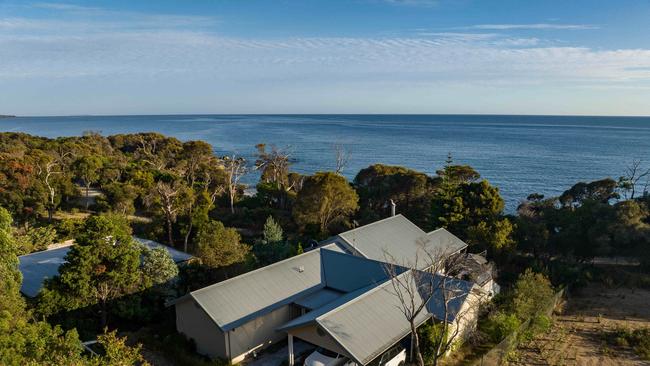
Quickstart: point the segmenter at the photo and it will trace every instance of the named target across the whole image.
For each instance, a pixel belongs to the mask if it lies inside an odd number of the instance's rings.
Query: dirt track
[[[514,365],[560,365],[613,366],[617,365],[630,366],[650,365],[650,361],[642,360],[629,349],[608,346],[603,340],[602,332],[620,327],[633,328],[650,327],[650,291],[624,288],[608,289],[601,286],[590,286],[571,297],[560,314],[554,317],[554,325],[550,332],[539,336],[531,342],[519,347]]]

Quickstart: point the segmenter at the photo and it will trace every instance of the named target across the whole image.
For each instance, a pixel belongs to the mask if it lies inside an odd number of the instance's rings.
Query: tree
[[[274,220],[272,216],[269,216],[264,224],[263,239],[254,245],[253,248],[255,255],[260,262],[265,265],[273,263],[285,258],[290,255],[290,247],[283,239],[283,231],[281,226]]]
[[[159,208],[162,212],[166,221],[168,240],[170,246],[174,246],[173,233],[173,225],[176,221],[178,213],[187,205],[187,186],[182,182],[174,177],[164,180],[159,180],[155,185],[147,200],[149,206],[154,206]]]
[[[100,315],[100,323],[102,328],[106,326],[109,312],[108,302],[143,289],[143,284],[139,272],[141,251],[139,245],[132,240],[128,224],[124,218],[113,215],[102,215],[87,218],[76,240],[77,244],[72,247],[65,258],[66,262],[59,267],[59,274],[46,282],[39,299],[40,310],[45,315],[51,315],[63,310],[71,310],[98,304]]]
[[[121,338],[116,335],[116,331],[112,331],[110,332],[104,329],[104,333],[98,337],[97,341],[102,347],[104,352],[104,356],[96,356],[91,358],[89,362],[89,366],[129,366],[133,365],[148,366],[149,364],[144,358],[141,353],[141,345],[137,345],[133,347],[127,345],[125,336]]]
[[[100,171],[103,165],[103,161],[101,157],[94,155],[87,155],[77,159],[74,163],[73,168],[76,173],[77,177],[83,180],[85,188],[86,208],[87,210],[89,203],[89,192],[90,186],[99,180],[100,176]]]
[[[67,156],[72,155],[68,152],[61,154],[58,159],[49,159],[40,166],[38,175],[42,176],[44,182],[48,190],[49,198],[47,207],[48,213],[48,219],[51,223],[53,217],[53,213],[57,205],[56,197],[57,199],[57,186],[54,181],[56,176],[63,174],[62,162]]]
[[[620,197],[616,190],[618,185],[617,182],[610,178],[600,179],[589,183],[579,182],[563,193],[559,198],[559,202],[565,207],[574,207],[582,205],[586,201],[594,201],[604,203],[609,203],[610,200],[619,198]]]
[[[221,222],[212,220],[208,222],[198,231],[196,239],[196,253],[199,257],[204,265],[215,268],[225,267],[244,261],[250,250],[249,246],[241,243],[241,238],[238,232],[233,228],[226,228]]]
[[[422,322],[428,319],[431,313],[437,322],[434,326],[435,330],[425,342],[432,347],[425,351],[432,365],[437,365],[439,360],[463,337],[464,328],[473,324],[481,298],[472,291],[473,285],[457,279],[441,274],[457,272],[461,263],[459,256],[449,256],[450,253],[428,247],[426,242],[421,242],[413,260],[398,260],[389,253],[385,253],[384,270],[389,279],[391,286],[389,293],[399,301],[397,306],[408,323],[411,331],[412,346],[418,366],[425,365],[418,328]]]
[[[429,227],[430,203],[436,188],[439,183],[439,179],[430,177],[423,173],[399,166],[392,166],[380,164],[375,164],[361,170],[354,179],[353,184],[359,196],[360,216],[363,222],[372,222],[389,215],[390,209],[388,203],[392,200],[398,205],[398,210],[421,227]]]
[[[0,314],[11,314],[20,315],[24,306],[24,302],[22,297],[19,292],[21,287],[22,277],[18,267],[19,263],[17,255],[18,249],[12,235],[12,230],[11,225],[13,221],[8,211],[0,206],[0,254],[0,286]]]
[[[335,144],[333,147],[335,155],[335,173],[342,174],[342,172],[347,166],[350,160],[351,155],[351,151],[343,146],[342,144]]]
[[[282,210],[286,208],[288,199],[290,192],[295,191],[295,181],[291,179],[289,170],[291,163],[291,156],[288,148],[282,149],[272,146],[270,151],[267,150],[265,143],[256,145],[257,151],[257,159],[255,163],[255,169],[261,171],[259,188],[270,193],[272,197],[272,203]]]
[[[619,177],[618,184],[618,188],[622,190],[626,199],[627,199],[629,193],[629,199],[634,199],[639,183],[642,179],[646,178],[646,181],[643,187],[643,195],[647,194],[648,183],[649,183],[648,177],[650,174],[650,169],[641,169],[641,160],[634,159],[631,164],[626,167],[625,175]]]
[[[231,156],[224,156],[221,160],[224,167],[226,178],[226,188],[229,198],[231,213],[234,213],[234,204],[239,188],[239,183],[242,177],[248,174],[248,168],[246,164],[246,160],[242,157],[238,157],[234,154]]]
[[[542,274],[533,272],[529,267],[524,273],[519,276],[514,288],[514,294],[512,303],[514,312],[522,322],[537,315],[543,309],[548,306],[550,301],[553,297],[554,291],[550,281]]]
[[[443,226],[477,249],[488,249],[492,251],[498,251],[509,248],[515,243],[511,237],[513,226],[507,218],[503,217],[504,202],[500,195],[498,188],[491,186],[487,180],[475,182],[465,182],[455,183],[455,180],[443,177],[443,183],[436,193],[432,202],[433,209],[432,218],[435,227]],[[450,167],[445,168],[454,171]]]
[[[293,214],[294,218],[298,224],[303,226],[312,224],[318,225],[321,234],[326,234],[332,225],[335,223],[345,222],[358,208],[358,195],[343,176],[330,172],[320,172],[307,178],[302,189],[298,194],[293,210]]]
[[[124,340],[116,337],[114,332],[105,337],[100,336],[99,342],[106,352],[106,356],[95,356],[87,358],[82,355],[82,348],[76,329],[65,332],[58,326],[53,327],[43,321],[34,321],[19,292],[21,283],[21,277],[18,268],[18,260],[11,232],[11,217],[5,209],[0,207],[0,270],[0,364],[9,366],[28,365],[72,365],[81,366],[102,365],[129,366],[139,364],[144,365],[139,346],[134,348],[125,345]]]
[[[177,277],[179,273],[178,267],[171,256],[168,250],[162,247],[157,247],[152,249],[144,248],[143,252],[142,267],[142,272],[147,282],[150,282],[154,285],[160,285],[165,284]]]
[[[281,226],[274,220],[272,216],[269,216],[266,221],[264,225],[263,235],[265,243],[270,243],[279,242],[283,240],[283,231]]]

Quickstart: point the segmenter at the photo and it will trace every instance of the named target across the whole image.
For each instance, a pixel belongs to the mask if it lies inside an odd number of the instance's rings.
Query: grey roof
[[[323,307],[325,305],[339,298],[346,293],[327,288],[323,288],[313,293],[306,296],[295,301],[294,303],[307,309],[312,310]]]
[[[322,253],[322,265],[325,278],[325,283],[328,288],[334,289],[343,292],[351,292],[363,287],[373,284],[384,282],[387,277],[384,263],[331,250],[324,250]],[[333,245],[326,248],[334,248],[337,247]]]
[[[317,324],[342,346],[355,361],[363,365],[367,364],[393,345],[410,333],[410,325],[403,315],[399,299],[389,279],[380,284],[375,284],[345,295],[319,309],[313,311],[293,320],[282,326],[279,330],[287,330],[313,323]],[[450,303],[447,321],[452,321],[465,300],[473,285],[467,282],[438,275],[425,274],[421,272],[424,276],[411,276],[409,271],[401,274],[405,280],[414,281],[419,278],[424,282],[423,286],[430,285],[438,288],[440,281],[448,281],[444,288],[457,290],[458,295]],[[444,305],[441,289],[437,289],[433,297],[427,305],[427,310],[420,313],[416,319],[416,323],[420,324],[431,317],[444,318]],[[424,301],[421,297],[415,297],[416,305]]]
[[[231,330],[253,319],[289,303],[302,303],[311,306],[316,303],[327,304],[326,300],[336,300],[333,292],[347,293],[369,285],[383,282],[387,278],[382,263],[342,253],[340,248],[331,244],[267,266],[192,292],[180,302],[189,298],[194,299],[223,331]]]
[[[21,287],[21,292],[28,297],[35,297],[43,286],[44,281],[57,275],[59,266],[65,262],[65,257],[73,245],[37,252],[25,255],[19,256],[19,270],[22,272],[23,280]],[[183,262],[193,257],[188,254],[150,240],[142,239],[134,237],[134,239],[151,249],[155,247],[162,247],[166,248],[176,263]]]
[[[248,321],[325,287],[320,262],[322,248],[287,259],[192,292],[189,297],[194,299],[223,331],[227,331],[237,327]]]
[[[457,252],[467,247],[468,245],[460,239],[450,232],[444,228],[440,228],[426,234],[427,245],[433,248],[437,248],[442,253],[447,256]]]
[[[21,288],[21,292],[26,296],[33,297],[37,295],[46,279],[51,278],[57,275],[59,266],[65,262],[64,258],[70,249],[70,246],[38,252],[21,256],[19,256],[19,268],[23,277]]]
[[[392,260],[397,264],[407,264],[414,265],[419,251],[425,248],[429,253],[449,255],[467,246],[466,244],[445,229],[440,229],[426,233],[402,215],[396,215],[337,235],[341,240],[335,240],[340,246],[342,239],[347,250],[371,259],[382,261]]]
[[[193,258],[192,255],[176,249],[159,243],[151,240],[135,237],[133,237],[135,240],[149,249],[154,249],[158,247],[164,247],[168,251],[175,263],[181,263],[189,260]]]

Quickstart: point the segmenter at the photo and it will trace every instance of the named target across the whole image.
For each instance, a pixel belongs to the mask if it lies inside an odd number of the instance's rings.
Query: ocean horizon
[[[575,183],[610,177],[616,179],[625,173],[625,167],[635,160],[641,160],[644,167],[648,167],[648,153],[650,146],[650,117],[634,116],[553,116],[549,115],[413,114],[404,115],[366,114],[245,114],[233,115],[212,114],[168,115],[100,115],[0,118],[0,132],[21,132],[46,137],[75,136],[91,130],[105,135],[142,132],[157,132],[183,140],[204,140],[212,144],[218,155],[237,153],[254,162],[255,144],[262,143],[288,149],[294,162],[292,170],[304,174],[333,169],[335,165],[335,145],[341,145],[351,152],[350,162],[342,173],[351,180],[360,169],[375,163],[399,165],[431,174],[443,167],[450,152],[455,163],[471,165],[500,190],[506,202],[507,212],[513,212],[521,201],[534,192],[551,196],[560,194]],[[249,175],[244,183],[254,186],[257,175]]]

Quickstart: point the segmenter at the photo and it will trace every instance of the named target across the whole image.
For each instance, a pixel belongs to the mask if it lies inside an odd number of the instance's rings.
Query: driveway
[[[272,351],[264,351],[258,355],[257,359],[246,361],[241,364],[248,366],[279,366],[288,361],[288,346],[285,341],[283,346],[279,349],[275,349]],[[296,365],[300,363],[297,361],[301,359],[300,355],[305,355],[316,347],[314,345],[307,343],[296,338],[294,338],[294,358],[296,361]]]

